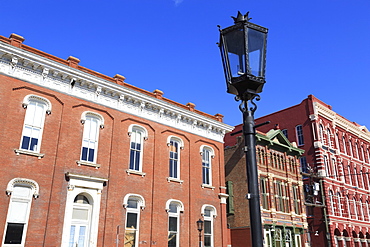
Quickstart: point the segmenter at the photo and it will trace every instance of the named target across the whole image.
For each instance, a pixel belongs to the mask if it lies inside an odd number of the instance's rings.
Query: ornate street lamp
[[[202,235],[201,233],[203,229],[204,221],[203,222],[200,218],[196,223],[197,223],[197,227],[199,232],[199,247],[202,247]]]
[[[220,30],[220,40],[219,45],[221,52],[227,87],[227,92],[236,95],[243,100],[249,100],[252,96],[254,94],[262,92],[262,89],[265,82],[265,65],[266,49],[267,33],[268,29],[249,22],[248,13],[245,16],[238,12],[238,16],[233,18],[235,23],[234,25]]]
[[[247,199],[249,199],[250,220],[252,245],[254,247],[262,247],[263,243],[262,224],[260,206],[260,197],[258,183],[258,171],[256,159],[256,126],[254,120],[254,113],[257,108],[257,104],[252,100],[256,99],[257,101],[261,98],[257,93],[261,93],[265,82],[265,60],[266,54],[267,28],[265,28],[249,22],[250,18],[248,17],[249,11],[245,16],[238,12],[237,18],[233,17],[235,24],[224,29],[219,28],[220,34],[220,42],[218,43],[221,53],[227,87],[227,92],[236,95],[236,100],[242,101],[239,107],[243,114],[243,130],[234,134],[243,132],[245,145],[247,178],[248,182],[248,190]],[[251,107],[247,106],[249,101],[252,105]]]

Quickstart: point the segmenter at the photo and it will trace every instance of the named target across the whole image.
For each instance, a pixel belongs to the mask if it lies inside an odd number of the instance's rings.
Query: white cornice
[[[155,98],[134,90],[111,82],[68,66],[35,54],[4,43],[0,42],[0,73],[29,82],[33,84],[102,105],[130,114],[156,122],[213,140],[223,142],[224,134],[231,131],[233,127],[218,121],[196,113],[159,99]]]
[[[368,142],[370,142],[370,133],[365,126],[359,126],[348,120],[339,115],[335,112],[326,107],[318,102],[315,102],[314,105],[315,111],[317,111],[318,115],[332,121],[333,125],[334,126],[339,127],[358,137],[358,138],[366,140]]]

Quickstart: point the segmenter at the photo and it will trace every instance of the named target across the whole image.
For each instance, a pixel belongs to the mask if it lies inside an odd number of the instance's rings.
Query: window
[[[333,172],[333,174],[332,174],[334,179],[339,179],[339,176],[337,172],[339,171],[337,171],[336,160],[333,158],[332,157],[331,168]]]
[[[279,211],[284,212],[288,212],[289,210],[289,199],[287,195],[287,190],[286,186],[283,182],[279,181],[276,181],[275,188],[275,198],[276,210]]]
[[[80,194],[75,197],[73,205],[72,219],[70,229],[69,243],[68,246],[71,247],[80,246],[85,247],[89,247],[89,237],[91,214],[92,205],[90,201],[85,194]]]
[[[344,136],[342,137],[343,149],[344,153],[347,154],[347,147],[345,137]]]
[[[295,214],[299,215],[300,214],[301,214],[300,196],[299,190],[299,186],[297,185],[293,185],[293,196],[294,210]]]
[[[170,200],[167,203],[166,210],[168,213],[168,247],[178,247],[179,245],[180,227],[179,229],[180,223],[180,212],[183,212],[183,205],[180,201]]]
[[[328,146],[331,147],[332,147],[331,132],[329,128],[327,128],[327,136]]]
[[[338,207],[337,214],[338,216],[342,216],[342,204],[341,195],[339,191],[337,194],[337,209]]]
[[[202,209],[202,213],[204,221],[204,247],[214,247],[214,228],[214,219],[216,216],[216,210],[213,206],[209,205],[203,205]]]
[[[304,145],[304,143],[303,130],[302,125],[298,125],[297,127],[296,125],[296,133],[298,144],[298,146]]]
[[[353,155],[353,150],[352,143],[349,139],[348,144],[349,142],[349,149],[350,151],[349,153],[352,157]]]
[[[310,173],[309,166],[308,168],[307,160],[305,156],[299,158],[300,162],[301,171],[305,173]]]
[[[142,171],[143,148],[143,144],[145,139],[147,139],[147,135],[145,129],[139,126],[134,125],[130,127],[129,133],[130,137],[130,154],[129,169],[131,170],[138,171]]]
[[[81,161],[91,162],[92,163],[96,163],[98,145],[99,129],[99,128],[103,128],[103,118],[98,114],[90,112],[84,112],[81,117],[81,121],[84,125],[83,134],[82,146],[81,155]]]
[[[332,215],[334,215],[336,210],[336,208],[334,202],[334,195],[332,190],[329,191],[329,196],[331,211]]]
[[[21,143],[20,144],[20,149],[30,151],[36,152],[40,152],[40,148],[43,130],[45,118],[45,113],[51,114],[50,108],[52,106],[48,100],[34,95],[30,95],[25,97],[23,104],[23,108],[27,108],[23,127]]]
[[[287,139],[288,137],[288,130],[287,129],[283,129],[282,132],[285,136]]]
[[[139,195],[129,194],[125,196],[124,202],[124,206],[126,209],[126,213],[125,234],[124,239],[125,247],[137,247],[139,243],[139,236],[140,214],[140,209],[143,209],[145,206],[144,198]]]
[[[207,147],[202,147],[201,151],[202,155],[202,183],[206,185],[212,185],[212,166],[213,150]]]
[[[173,138],[171,138],[169,144],[169,177],[179,179],[180,175],[180,143],[177,139]]]
[[[282,231],[282,229],[280,228],[276,228],[275,231],[274,240],[275,238],[275,246],[278,247],[283,247]]]
[[[268,182],[267,178],[261,177],[260,180],[261,199],[262,203],[262,208],[268,210],[269,208],[269,198],[268,187],[269,187],[267,183],[269,183]]]
[[[38,185],[35,181],[21,178],[17,178],[10,181],[8,185],[7,192],[8,195],[11,195],[9,205],[5,228],[5,232],[3,240],[3,246],[24,246],[28,224],[31,205],[32,201],[32,197],[38,197]]]
[[[328,159],[327,155],[324,155],[324,162],[326,174],[326,176],[331,178],[332,176],[329,163],[328,160]]]
[[[323,131],[324,133],[323,129],[323,125],[321,123],[319,126],[319,138],[321,142],[321,143],[325,145]]]
[[[79,174],[65,173],[68,181],[67,195],[65,205],[66,205],[64,217],[62,240],[61,246],[76,247],[74,246],[85,247],[96,247],[97,245],[101,196],[104,183],[108,181],[107,179],[90,176],[86,176]]]

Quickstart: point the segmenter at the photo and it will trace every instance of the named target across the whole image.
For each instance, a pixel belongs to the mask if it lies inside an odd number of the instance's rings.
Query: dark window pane
[[[204,247],[211,247],[211,236],[204,236]]]
[[[169,233],[168,240],[168,247],[176,247],[176,241],[177,241],[176,237],[177,233]]]
[[[30,139],[31,138],[27,136],[23,136],[21,148],[24,149],[28,150]]]
[[[135,229],[137,229],[137,214],[135,213],[127,213],[127,217],[126,228]]]
[[[132,150],[130,152],[130,169],[133,170],[134,168],[134,162],[135,156],[135,152],[136,151]]]
[[[136,151],[135,157],[136,155],[135,160],[135,170],[139,171],[139,167],[140,157],[140,152],[138,151]]]
[[[89,156],[88,161],[90,162],[94,162],[94,149],[89,149]]]
[[[212,232],[211,225],[211,221],[204,221],[204,234],[211,234]]]
[[[175,231],[176,233],[177,229],[177,218],[175,217],[169,217],[169,231]]]
[[[24,225],[25,224],[9,223],[8,224],[5,239],[4,243],[7,244],[21,244]]]
[[[81,160],[87,161],[87,157],[88,149],[85,147],[82,148]]]
[[[36,147],[38,142],[38,139],[34,138],[31,138],[31,141],[30,150],[35,151],[36,151]]]

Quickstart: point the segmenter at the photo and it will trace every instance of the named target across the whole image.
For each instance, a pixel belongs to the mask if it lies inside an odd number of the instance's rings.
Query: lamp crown
[[[252,19],[253,18],[249,18],[249,11],[244,15],[240,13],[242,12],[238,11],[238,13],[237,17],[233,17],[232,15],[232,17],[235,23],[240,22],[250,22],[248,21]]]

